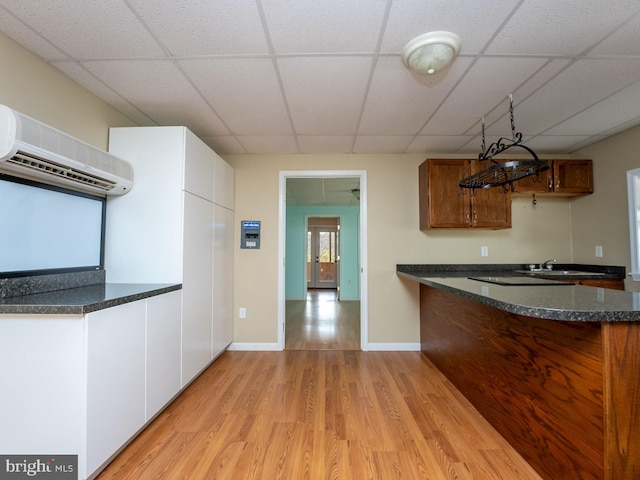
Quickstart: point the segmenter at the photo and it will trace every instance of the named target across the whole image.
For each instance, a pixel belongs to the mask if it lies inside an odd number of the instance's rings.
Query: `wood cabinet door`
[[[419,168],[420,221],[420,228],[461,228],[470,226],[470,194],[462,195],[458,183],[463,176],[468,174],[469,161],[462,159],[429,159],[422,163]]]
[[[475,190],[473,195],[468,191],[471,203],[471,226],[477,228],[490,228],[499,229],[511,227],[511,192],[499,187]],[[476,173],[487,167],[487,162],[475,160],[472,163],[472,173]]]
[[[533,175],[514,182],[513,187],[513,192],[518,193],[549,193],[553,191],[553,168],[548,169],[548,170],[541,172],[539,176]]]
[[[554,193],[585,194],[593,193],[593,175],[592,160],[553,160]]]

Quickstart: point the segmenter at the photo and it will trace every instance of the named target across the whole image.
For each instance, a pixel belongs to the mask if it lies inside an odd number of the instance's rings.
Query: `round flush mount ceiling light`
[[[414,71],[421,74],[433,74],[438,72],[444,68],[452,62],[458,53],[460,46],[460,39],[456,34],[444,31],[437,31],[424,34],[417,37],[407,43],[403,50],[402,57],[405,64]]]

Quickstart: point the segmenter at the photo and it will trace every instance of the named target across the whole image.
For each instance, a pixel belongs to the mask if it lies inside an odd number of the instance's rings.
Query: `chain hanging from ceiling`
[[[463,194],[465,189],[471,189],[472,196],[476,189],[481,189],[497,187],[501,187],[505,193],[513,189],[513,181],[535,175],[540,182],[539,173],[550,168],[549,161],[540,160],[534,151],[522,143],[522,132],[516,132],[513,109],[513,97],[510,93],[509,97],[512,138],[510,140],[502,137],[487,147],[485,141],[485,121],[482,117],[482,141],[481,152],[478,156],[479,161],[487,161],[487,166],[482,170],[460,180],[459,185]],[[524,150],[530,154],[533,160],[498,161],[494,157],[516,147]]]

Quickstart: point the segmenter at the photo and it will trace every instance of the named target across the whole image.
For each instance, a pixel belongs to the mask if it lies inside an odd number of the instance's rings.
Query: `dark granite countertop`
[[[397,265],[397,275],[423,284],[442,289],[515,314],[554,320],[577,321],[640,321],[640,292],[630,292],[568,284],[560,286],[552,284],[524,286],[500,285],[473,280],[466,277],[512,277],[520,275],[525,278],[530,278],[525,275],[513,272],[523,266],[515,268],[511,265]],[[568,270],[593,271],[595,278],[624,278],[624,267],[601,267],[604,271],[598,272],[598,267],[572,264]],[[588,267],[594,267],[594,270],[584,270]]]
[[[0,298],[0,314],[32,314],[55,315],[63,314],[72,315],[81,315],[177,290],[182,288],[182,284],[123,284],[103,283],[91,285],[12,297]]]

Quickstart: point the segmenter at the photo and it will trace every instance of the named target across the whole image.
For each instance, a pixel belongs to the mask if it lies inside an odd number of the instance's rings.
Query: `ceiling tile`
[[[308,136],[302,135],[298,137],[298,145],[299,143],[301,153],[335,154],[350,153],[354,142],[354,137],[350,136],[318,136],[320,135]]]
[[[483,58],[475,62],[464,78],[460,81],[447,99],[446,103],[439,108],[421,133],[427,135],[449,135],[464,134],[483,117],[494,109],[500,109],[505,106],[508,108],[508,95],[515,90],[544,65],[545,60],[538,58],[520,58],[516,59],[496,58]]]
[[[614,93],[636,82],[640,75],[640,59],[596,60],[590,59],[578,60],[548,83],[539,89],[536,93],[517,105],[515,112],[518,129],[526,135],[540,133],[575,115]]]
[[[359,134],[370,135],[402,135],[418,133],[437,108],[444,100],[470,64],[470,59],[458,58],[450,68],[432,76],[423,76],[409,72],[398,55],[378,58],[359,129]]]
[[[53,65],[73,80],[95,94],[137,124],[143,126],[149,126],[157,124],[114,90],[110,88],[85,69],[79,63],[68,61],[62,61],[60,62],[52,62]]]
[[[423,0],[404,0],[393,2],[385,32],[381,51],[400,53],[407,42],[419,35],[433,31],[449,31],[461,36],[461,54],[474,54],[482,51],[486,44],[491,38],[495,29],[499,27],[513,8],[518,4],[520,0],[493,0],[489,3],[475,0],[432,0],[427,2]]]
[[[383,22],[387,0],[348,1],[340,0],[294,0],[296,1],[262,2],[270,35],[275,50],[280,54],[295,53],[319,53],[370,52],[375,51]]]
[[[0,25],[2,25],[2,30],[6,35],[26,48],[44,59],[63,59],[68,57],[62,52],[52,44],[35,31],[25,25],[22,21],[18,20],[15,16],[7,12],[4,8],[0,6]]]
[[[571,153],[571,151],[576,149],[571,147],[581,143],[590,139],[588,136],[580,136],[576,135],[572,136],[568,135],[564,136],[551,136],[545,135],[532,138],[527,138],[523,143],[530,148],[531,148],[538,154]]]
[[[534,1],[524,1],[486,50],[486,53],[515,54],[574,55],[585,51],[598,42],[633,14],[640,10],[640,5],[637,0],[620,0],[604,3],[600,0],[536,0]]]
[[[250,59],[231,59],[183,60],[179,63],[185,73],[217,113],[225,119],[227,127],[236,135],[273,135],[292,134],[292,129],[272,60],[265,58],[252,58]]]
[[[441,153],[479,153],[480,147],[480,141],[477,142],[477,149],[475,145],[468,145],[473,136],[430,136],[420,135],[415,137],[414,141],[406,148],[406,153],[422,153],[426,154]]]
[[[154,34],[171,53],[178,56],[268,53],[268,46],[256,2],[244,0],[192,0],[188,1],[164,0],[128,0]]]
[[[294,136],[273,136],[238,136],[238,140],[244,147],[247,153],[276,154],[289,154],[300,153]]]
[[[546,131],[544,135],[575,135],[587,133],[591,135],[595,135],[605,129],[607,122],[612,129],[622,124],[627,125],[630,121],[640,125],[640,82],[635,84],[616,93]]]
[[[3,6],[21,19],[41,36],[55,44],[58,49],[71,56],[83,59],[154,56],[163,55],[163,51],[133,13],[122,0],[83,1],[79,2],[50,1],[46,2],[17,0],[2,0]]]
[[[105,84],[115,90],[155,122],[161,125],[180,125],[187,126],[197,135],[210,136],[210,131],[215,131],[217,135],[229,134],[228,130],[212,110],[202,100],[198,93],[171,61],[131,60],[133,61],[98,61],[86,62],[84,66]]]
[[[587,54],[589,55],[640,55],[640,14],[636,14],[636,17],[621,27],[606,38]]]
[[[279,58],[278,63],[296,133],[301,134],[328,135],[355,134],[364,98],[371,67],[372,59],[367,56],[341,57],[297,57]]]
[[[413,136],[366,136],[360,135],[356,137],[354,148],[354,153],[382,154],[403,153],[414,138]]]
[[[225,136],[200,136],[199,138],[216,152],[221,155],[234,154],[246,154],[247,152],[234,136],[227,135]]]

